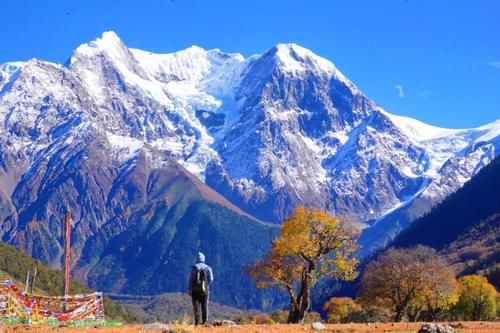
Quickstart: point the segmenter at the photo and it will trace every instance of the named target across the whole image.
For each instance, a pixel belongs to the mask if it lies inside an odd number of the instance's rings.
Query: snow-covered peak
[[[244,57],[240,54],[223,53],[218,49],[206,50],[197,46],[190,46],[192,47],[173,53],[161,54],[157,54],[136,49],[131,49],[131,51],[140,64],[143,69],[158,80],[163,82],[176,81],[186,81],[194,83],[199,82],[211,73],[224,71],[226,72],[236,65],[244,61]]]
[[[115,46],[121,44],[123,44],[119,36],[113,31],[105,31],[107,32],[103,32],[102,36],[91,43],[92,45],[92,43],[102,48],[105,48],[111,46]]]
[[[490,123],[483,126],[477,128],[476,130],[482,134],[476,139],[476,142],[487,141],[491,141],[495,139],[499,139],[500,142],[500,118],[495,121]]]
[[[1,93],[3,87],[13,79],[19,72],[19,70],[23,68],[26,64],[26,62],[6,62],[8,63],[0,64],[0,91]]]
[[[310,50],[294,43],[280,43],[267,52],[274,55],[275,63],[279,66],[281,70],[292,75],[300,76],[307,72],[313,72],[319,75],[325,75],[329,77],[333,77],[342,82],[352,89],[353,93],[359,93],[358,89],[346,76],[341,73],[331,61],[316,54]]]
[[[123,43],[116,33],[112,31],[108,31],[103,33],[101,37],[96,39],[93,41],[80,45],[75,51],[75,53],[91,55],[95,54],[97,52],[101,52],[114,53],[118,50],[122,49],[125,47]]]
[[[450,138],[466,138],[471,139],[475,142],[486,141],[491,141],[500,135],[500,119],[488,124],[476,128],[462,129],[452,129],[433,126],[412,118],[391,114],[385,111],[379,110],[384,114],[389,117],[394,124],[406,135],[415,142],[435,142],[436,140]]]
[[[26,62],[18,61],[16,62],[9,62],[2,64],[0,64],[0,72],[3,74],[11,74],[20,69],[26,64]]]
[[[70,64],[73,64],[81,58],[89,58],[100,54],[104,54],[112,61],[116,63],[127,63],[130,59],[130,52],[119,37],[113,31],[103,32],[101,37],[94,40],[88,43],[80,45],[74,52],[70,60]]]
[[[407,117],[395,115],[382,110],[379,110],[384,114],[389,117],[394,124],[404,133],[414,141],[419,142],[427,141],[455,134],[465,130],[462,129],[454,129],[442,128],[434,126],[427,124],[415,119]]]
[[[172,53],[168,53],[167,55],[169,54],[174,55],[178,57],[184,58],[197,59],[206,58],[208,51],[201,47],[196,45],[193,45],[185,49]]]
[[[145,70],[156,78],[157,80],[165,82],[172,81],[198,81],[203,75],[207,73],[210,68],[210,63],[207,58],[207,51],[197,46],[193,46],[189,48],[175,53],[161,54],[157,54],[136,49],[131,49],[131,52]]]
[[[316,69],[328,73],[334,73],[336,70],[334,65],[329,61],[315,54],[311,51],[296,44],[292,43],[285,44],[277,44],[274,49],[276,62],[286,71],[298,73],[305,71],[312,65]]]

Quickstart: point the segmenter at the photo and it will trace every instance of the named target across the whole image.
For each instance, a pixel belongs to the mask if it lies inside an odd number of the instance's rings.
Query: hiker
[[[196,264],[192,266],[188,284],[188,291],[192,298],[192,302],[194,311],[194,317],[195,325],[200,325],[200,307],[201,309],[201,324],[206,324],[208,313],[209,286],[213,280],[213,273],[211,267],[205,264],[205,254],[198,252],[196,260]]]

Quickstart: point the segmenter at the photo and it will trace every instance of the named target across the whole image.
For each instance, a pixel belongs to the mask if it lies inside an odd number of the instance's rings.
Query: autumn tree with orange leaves
[[[361,287],[360,300],[363,305],[371,305],[383,307],[390,309],[394,312],[394,321],[399,322],[406,316],[413,321],[418,320],[420,313],[425,310],[431,320],[435,320],[438,313],[451,307],[457,302],[458,295],[457,285],[454,272],[443,259],[439,257],[434,249],[420,245],[411,248],[399,249],[390,248],[367,265],[361,279]]]
[[[298,206],[291,215],[284,221],[280,234],[272,243],[271,250],[265,258],[258,260],[248,270],[258,288],[277,286],[287,291],[290,299],[290,308],[287,323],[299,323],[303,321],[306,312],[310,306],[310,289],[320,276],[330,276],[343,280],[353,280],[357,274],[356,269],[358,262],[353,253],[358,249],[359,228],[352,224],[329,214],[323,210]]]

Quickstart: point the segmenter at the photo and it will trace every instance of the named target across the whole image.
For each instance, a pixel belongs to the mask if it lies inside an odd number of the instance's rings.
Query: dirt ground
[[[121,327],[109,327],[65,328],[45,326],[33,326],[14,325],[10,326],[0,326],[0,333],[19,333],[23,332],[38,333],[70,333],[89,332],[112,333],[130,333],[135,332],[152,333],[161,332],[161,329],[147,329],[142,325],[125,325]],[[374,323],[372,324],[327,324],[325,332],[344,333],[415,333],[421,327],[422,323]],[[205,333],[226,333],[230,332],[249,333],[264,333],[268,332],[283,333],[314,332],[309,324],[301,325],[281,325],[247,325],[235,327],[205,327],[195,328],[191,326],[186,326],[184,332]],[[451,324],[459,333],[491,333],[500,332],[500,322],[456,322]]]

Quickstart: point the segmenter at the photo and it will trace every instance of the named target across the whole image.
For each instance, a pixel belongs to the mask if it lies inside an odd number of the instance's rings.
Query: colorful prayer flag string
[[[103,300],[103,294],[98,292],[94,293],[62,296],[52,296],[30,295],[23,292],[10,280],[0,281],[0,322],[7,322],[40,323],[77,322],[88,321],[94,323],[105,323]]]

